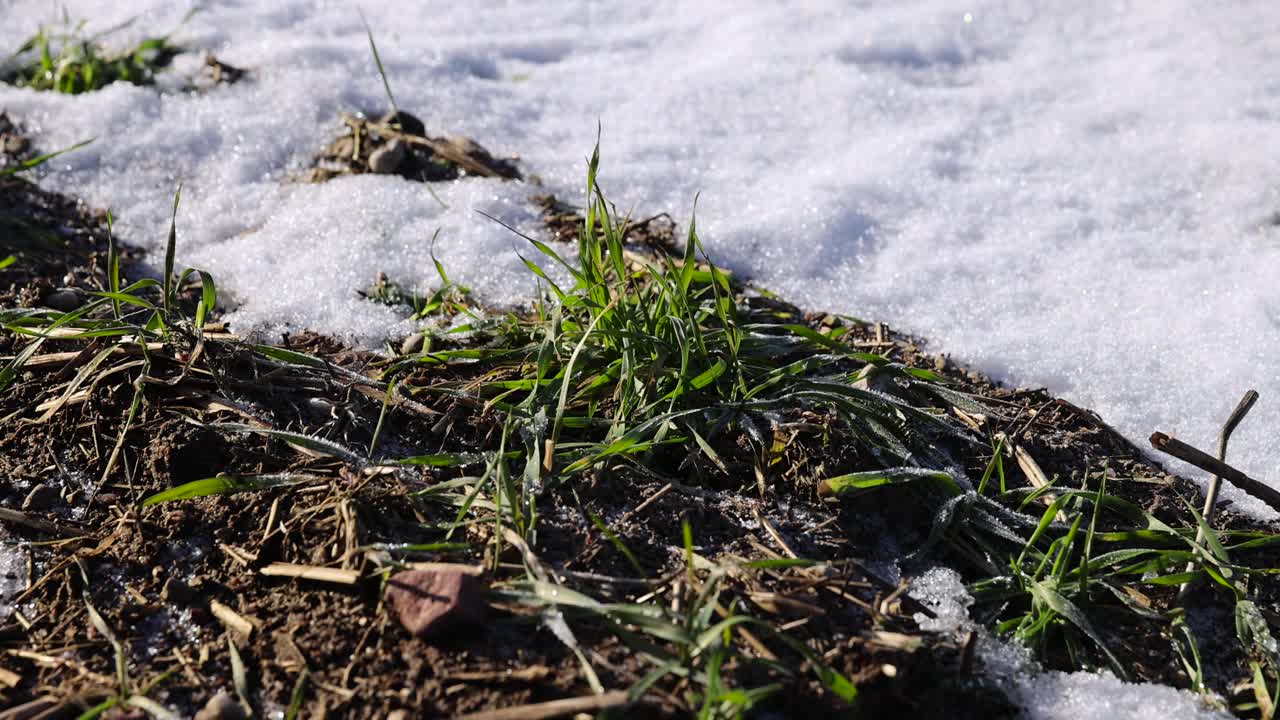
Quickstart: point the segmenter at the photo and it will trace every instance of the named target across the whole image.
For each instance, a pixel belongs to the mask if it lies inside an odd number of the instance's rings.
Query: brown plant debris
[[[312,166],[300,179],[306,182],[322,182],[337,176],[368,173],[395,174],[410,180],[426,182],[450,181],[466,176],[489,177],[517,180],[523,177],[512,159],[494,158],[485,148],[469,138],[449,135],[436,137],[427,135],[424,124],[414,116],[404,111],[386,113],[374,121],[361,114],[342,114],[343,133],[320,152]]]

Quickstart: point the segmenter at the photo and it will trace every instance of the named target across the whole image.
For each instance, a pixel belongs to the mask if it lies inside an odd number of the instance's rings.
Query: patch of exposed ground
[[[910,579],[942,560],[981,580],[968,547],[944,541],[918,559],[906,554],[930,542],[938,520],[920,487],[870,489],[834,499],[820,492],[824,479],[879,465],[876,457],[832,439],[837,418],[821,409],[783,413],[764,426],[733,422],[708,439],[706,453],[657,447],[644,465],[601,463],[578,481],[536,491],[536,530],[513,541],[484,508],[480,479],[508,447],[500,399],[478,389],[504,379],[468,360],[465,352],[495,339],[493,332],[440,338],[395,357],[353,350],[329,338],[304,333],[270,348],[251,345],[216,323],[112,350],[103,338],[48,339],[0,397],[0,528],[8,548],[23,553],[29,569],[9,615],[0,619],[0,703],[47,717],[75,717],[100,703],[142,696],[191,717],[219,693],[242,698],[261,715],[285,714],[292,703],[303,717],[383,717],[397,710],[434,718],[575,698],[613,698],[613,717],[688,717],[700,709],[707,665],[694,656],[653,682],[634,705],[592,689],[627,690],[648,681],[658,656],[673,649],[606,614],[534,602],[526,577],[606,603],[645,604],[687,618],[699,607],[708,621],[747,616],[759,621],[716,631],[740,648],[715,669],[731,688],[777,687],[752,708],[755,717],[1015,716],[1002,691],[985,681],[968,639],[921,631],[916,615],[929,612],[906,594]],[[1037,390],[1003,388],[877,323],[812,313],[735,286],[744,313],[838,337],[846,348],[946,376],[969,409],[932,400],[891,379],[875,391],[910,394],[969,435],[934,439],[972,479],[985,475],[999,447],[1003,481],[1011,491],[1029,488],[1036,473],[1057,481],[1053,488],[1095,488],[1099,483],[1168,523],[1187,526],[1195,485],[1165,472],[1091,413]],[[103,216],[22,179],[0,178],[0,220],[23,226],[16,264],[0,272],[0,308],[38,308],[65,288],[78,306],[107,284]],[[457,572],[458,566],[481,568],[489,591],[424,640],[407,631],[383,591],[402,571]],[[1101,604],[1109,646],[1135,678],[1190,686],[1165,623],[1145,622]],[[425,138],[420,129],[351,119],[341,172],[360,172],[392,139]],[[1243,703],[1250,658],[1226,640],[1204,649],[1210,688]],[[214,476],[237,492],[145,505],[144,498]],[[674,225],[660,217],[634,224],[641,246],[674,250]],[[859,698],[849,706],[814,676],[818,660],[855,684]],[[434,146],[412,144],[393,171],[408,176],[436,163]],[[1203,637],[1234,635],[1231,613],[1203,610]],[[543,201],[554,236],[582,220],[571,208]],[[1276,602],[1276,581],[1262,574],[1248,578],[1249,592],[1267,609]],[[1156,612],[1172,607],[1174,587],[1129,599]],[[8,360],[31,340],[9,329],[0,333],[0,359]],[[1243,516],[1222,512],[1216,524],[1239,531],[1266,530]],[[1080,658],[1050,651],[1046,665],[1076,670]],[[394,363],[409,364],[390,388],[379,378]],[[1017,599],[975,608],[993,618]],[[1240,550],[1234,561],[1246,566],[1264,548]],[[551,607],[559,607],[574,638],[568,643]],[[1196,597],[1209,609],[1221,595],[1207,589]],[[856,371],[862,362],[841,359],[833,369]],[[132,718],[123,703],[107,714]],[[419,457],[407,466],[386,459]]]
[[[429,136],[421,120],[406,111],[392,111],[372,119],[362,113],[352,114],[342,113],[342,133],[322,149],[300,180],[307,182],[322,182],[339,176],[369,173],[395,175],[419,182],[451,181],[464,176],[518,179],[522,177],[513,159],[497,158],[472,139],[455,135]]]
[[[675,254],[679,250],[676,235],[677,225],[668,213],[661,213],[637,219],[626,218],[623,224],[622,239],[627,246],[652,254],[659,253]],[[530,199],[539,209],[544,226],[551,239],[558,242],[576,242],[583,220],[581,208],[560,200],[553,194],[534,195]],[[597,221],[597,232],[601,225]]]

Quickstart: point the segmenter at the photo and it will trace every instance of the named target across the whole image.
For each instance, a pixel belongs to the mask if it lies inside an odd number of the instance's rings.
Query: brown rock
[[[242,706],[225,691],[220,691],[214,695],[202,709],[196,713],[195,720],[247,720],[248,716]]]
[[[402,625],[414,635],[423,638],[441,636],[482,622],[487,608],[484,596],[484,581],[472,566],[439,564],[431,570],[419,569],[401,572],[391,577],[385,597]]]
[[[400,351],[402,355],[408,355],[416,353],[422,350],[424,346],[425,337],[424,333],[419,332],[410,335],[404,340],[401,346]]]

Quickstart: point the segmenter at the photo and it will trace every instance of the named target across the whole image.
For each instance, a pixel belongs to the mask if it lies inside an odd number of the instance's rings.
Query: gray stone
[[[862,378],[852,383],[853,387],[862,390],[872,391],[887,394],[896,394],[902,389],[895,381],[891,373],[883,370],[874,365],[868,364],[861,370]]]
[[[370,155],[368,163],[371,171],[378,174],[391,174],[396,172],[405,158],[407,149],[405,143],[398,139],[393,139]]]
[[[50,308],[62,312],[70,312],[79,308],[82,304],[79,294],[74,290],[63,288],[51,292],[44,300],[44,304]]]

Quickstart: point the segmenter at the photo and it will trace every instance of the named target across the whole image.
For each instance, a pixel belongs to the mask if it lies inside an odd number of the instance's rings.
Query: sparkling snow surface
[[[400,106],[421,116],[431,132],[468,134],[499,155],[514,154],[563,199],[581,199],[585,160],[603,124],[604,188],[621,207],[688,218],[697,193],[701,233],[716,259],[805,306],[878,318],[930,339],[936,348],[1014,384],[1041,385],[1097,412],[1140,444],[1157,428],[1211,450],[1218,427],[1245,389],[1256,387],[1263,397],[1232,443],[1231,461],[1251,474],[1280,485],[1280,228],[1269,221],[1280,209],[1280,13],[1271,2],[999,2],[605,3],[579,1],[533,3],[407,2],[365,7]],[[32,126],[45,150],[97,136],[96,144],[59,160],[42,182],[114,209],[126,240],[156,249],[163,242],[173,188],[184,181],[179,262],[207,268],[241,305],[232,319],[239,331],[313,328],[371,344],[407,329],[400,315],[356,296],[380,270],[403,282],[430,284],[429,238],[440,227],[437,252],[452,274],[494,304],[522,302],[533,287],[515,252],[524,242],[474,211],[481,210],[534,233],[538,225],[523,200],[534,188],[483,179],[436,186],[444,208],[421,185],[384,177],[354,177],[319,186],[284,184],[336,131],[337,112],[386,107],[359,17],[351,2],[214,2],[179,29],[174,39],[254,70],[254,80],[199,96],[167,95],[122,85],[76,99],[0,87],[0,106]],[[169,30],[186,14],[186,2],[58,2],[95,29],[141,14],[126,35]],[[0,54],[55,17],[49,0],[0,0]],[[1224,495],[1266,518],[1276,514],[1230,488]]]

